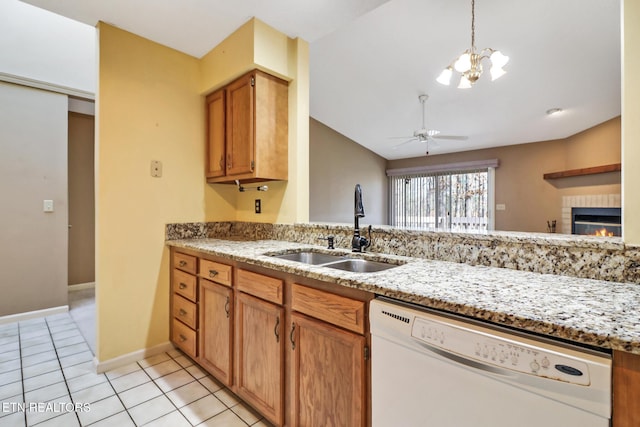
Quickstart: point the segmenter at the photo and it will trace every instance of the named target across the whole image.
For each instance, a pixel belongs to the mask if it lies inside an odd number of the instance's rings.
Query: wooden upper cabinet
[[[242,175],[251,174],[255,168],[254,109],[255,77],[253,73],[236,80],[227,87],[227,145],[227,175]]]
[[[238,180],[244,183],[274,180],[286,180],[288,176],[288,82],[255,69],[207,97],[208,122],[207,181],[211,183],[231,183]]]
[[[225,161],[225,119],[226,115],[225,106],[225,90],[221,89],[208,96],[206,100],[208,116],[208,131],[207,136],[208,140],[207,149],[207,164],[206,175],[207,179],[220,177],[225,175],[226,164]]]

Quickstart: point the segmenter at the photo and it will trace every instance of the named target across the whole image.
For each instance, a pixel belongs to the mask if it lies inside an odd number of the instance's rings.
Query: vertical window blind
[[[429,173],[415,173],[403,175],[394,175],[389,177],[390,211],[390,219],[391,225],[402,227],[426,229],[432,228],[458,230],[487,230],[489,226],[489,212],[490,186],[489,167],[471,170],[455,171],[441,171]]]

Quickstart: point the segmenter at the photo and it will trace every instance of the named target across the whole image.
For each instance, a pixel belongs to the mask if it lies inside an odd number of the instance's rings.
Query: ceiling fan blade
[[[432,138],[436,139],[453,140],[466,140],[469,138],[466,136],[444,135],[441,135],[439,134],[431,137]]]
[[[387,139],[415,139],[413,135],[410,135],[406,136],[401,136],[387,137]]]
[[[418,140],[417,138],[411,138],[407,140],[392,147],[394,150],[399,148],[405,145]]]

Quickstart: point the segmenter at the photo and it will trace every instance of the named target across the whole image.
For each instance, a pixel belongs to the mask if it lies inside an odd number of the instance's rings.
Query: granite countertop
[[[363,254],[364,258],[402,264],[390,269],[373,273],[355,273],[274,258],[267,254],[292,252],[302,249],[310,249],[339,255],[360,256],[343,249],[328,250],[319,246],[276,240],[239,241],[214,239],[189,239],[185,240],[168,240],[166,245],[194,250],[238,261],[363,290],[409,302],[496,323],[589,345],[640,354],[640,288],[637,284],[613,282],[520,271],[503,268],[476,266],[450,262],[381,254]]]

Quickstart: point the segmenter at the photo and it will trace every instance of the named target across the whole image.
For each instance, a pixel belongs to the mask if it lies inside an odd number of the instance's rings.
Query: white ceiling
[[[109,0],[23,0],[92,26],[101,20],[197,57],[202,56],[250,18],[254,16],[292,37],[301,37],[310,42],[310,115],[316,119],[388,159],[422,156],[426,150],[425,143],[414,142],[394,149],[402,140],[389,137],[410,135],[422,125],[418,94],[427,93],[427,127],[446,134],[467,135],[468,141],[439,141],[429,144],[430,155],[496,146],[563,138],[620,115],[620,0],[476,0],[476,48],[497,48],[510,57],[505,76],[492,83],[487,71],[473,88],[465,90],[443,86],[435,81],[441,70],[470,45],[471,0],[270,0]],[[564,108],[564,114],[548,117],[544,111],[555,107]]]

